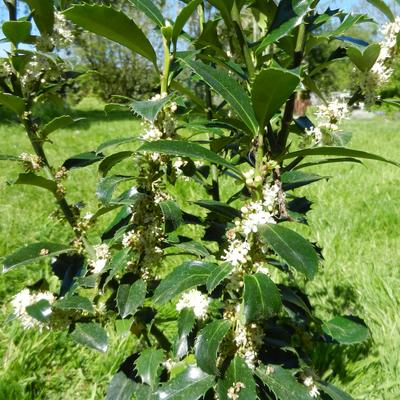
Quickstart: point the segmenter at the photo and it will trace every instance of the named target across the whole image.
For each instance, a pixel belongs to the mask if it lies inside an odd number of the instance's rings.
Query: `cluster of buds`
[[[200,319],[204,319],[206,317],[208,309],[209,301],[208,297],[196,289],[192,289],[182,295],[176,306],[176,311],[180,311],[186,308],[192,309],[194,314],[196,318]]]
[[[24,168],[27,172],[36,172],[38,171],[42,168],[43,164],[43,160],[38,156],[24,152],[20,154],[19,159],[22,163]]]
[[[104,269],[111,255],[110,252],[109,248],[107,244],[103,244],[95,246],[94,245],[95,255],[94,259],[89,260],[89,264],[92,269],[92,272],[96,274],[101,273]]]

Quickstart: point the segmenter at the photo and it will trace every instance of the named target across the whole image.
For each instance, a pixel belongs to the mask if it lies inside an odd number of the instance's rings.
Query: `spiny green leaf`
[[[349,47],[347,50],[347,54],[350,59],[353,63],[359,70],[363,72],[367,72],[371,70],[378,58],[380,53],[381,49],[380,45],[375,43],[370,45],[362,50],[356,47]]]
[[[185,25],[189,19],[193,14],[198,6],[202,3],[202,0],[191,0],[186,6],[181,9],[177,17],[173,26],[172,39],[175,44]]]
[[[216,363],[218,350],[221,343],[231,326],[230,322],[227,320],[215,320],[204,327],[200,332],[196,340],[195,353],[198,366],[207,373],[216,375],[218,371]]]
[[[87,166],[89,166],[100,161],[104,158],[103,155],[95,154],[97,153],[93,151],[91,152],[86,152],[75,155],[69,158],[63,163],[63,167],[67,169],[68,170],[79,168],[83,168]]]
[[[157,62],[156,58],[156,54],[151,44],[142,31],[138,27],[134,21],[130,19],[122,12],[106,6],[100,5],[76,5],[64,11],[64,15],[74,23],[91,32],[97,34],[120,44],[150,60],[156,66]]]
[[[50,320],[51,312],[51,306],[48,300],[42,299],[36,303],[28,306],[26,307],[26,311],[30,316],[39,321],[45,323],[49,321]]]
[[[231,77],[224,71],[220,69],[216,69],[203,63],[187,58],[181,58],[181,62],[188,66],[225,100],[230,104],[232,108],[240,119],[242,120],[253,134],[258,133],[258,123],[252,107],[250,99],[245,90],[236,80]]]
[[[281,177],[283,186],[283,188],[285,191],[294,189],[308,185],[312,183],[317,182],[323,179],[327,179],[328,177],[316,175],[317,174],[311,174],[296,170],[283,173]]]
[[[161,387],[156,393],[156,400],[197,400],[207,392],[214,384],[214,377],[205,373],[199,368],[195,366],[189,366],[186,370],[167,383],[161,386]]]
[[[262,240],[267,244],[281,257],[291,266],[307,276],[308,279],[313,279],[317,271],[319,262],[317,253],[311,244],[299,234],[283,226],[268,224],[259,227],[259,233]]]
[[[126,318],[129,315],[134,315],[139,307],[143,305],[145,299],[147,288],[146,282],[141,279],[139,279],[131,285],[124,284],[119,286],[117,294],[117,304],[119,312],[122,318]]]
[[[96,148],[96,153],[100,153],[104,150],[110,147],[117,146],[128,143],[138,140],[137,137],[125,137],[123,138],[119,138],[110,140],[103,143],[99,145],[97,149]]]
[[[107,393],[106,400],[131,400],[136,388],[136,383],[130,379],[122,372],[118,372],[112,379],[108,388]]]
[[[257,273],[253,275],[244,275],[244,312],[246,320],[246,323],[249,323],[269,318],[277,314],[280,310],[282,305],[280,293],[273,281],[265,274],[261,273]]]
[[[179,313],[178,324],[178,334],[176,340],[174,344],[174,353],[177,358],[180,359],[186,355],[188,351],[188,336],[192,331],[196,322],[194,313],[192,309],[185,308]]]
[[[36,24],[41,34],[48,35],[52,34],[54,25],[54,0],[25,0],[28,4],[33,12],[33,17]]]
[[[210,293],[233,271],[233,267],[232,265],[228,263],[224,263],[214,270],[211,274],[207,280],[206,284],[208,292]]]
[[[138,152],[156,152],[176,156],[185,157],[207,161],[216,164],[224,166],[232,170],[241,176],[241,172],[237,168],[214,152],[195,143],[178,140],[159,140],[157,141],[149,142],[141,146],[138,150]]]
[[[294,73],[289,71],[275,68],[269,68],[263,70],[258,73],[252,85],[252,102],[258,122],[262,128],[268,122],[287,100],[291,94],[295,91],[300,81],[300,77]]]
[[[6,257],[3,261],[3,272],[6,272],[11,269],[17,267],[32,263],[42,258],[47,257],[51,257],[71,251],[69,247],[61,244],[46,242],[40,242],[31,244],[21,248],[12,254]]]
[[[32,26],[29,21],[5,21],[2,26],[2,30],[7,39],[8,39],[16,46],[21,43],[27,40],[30,36]]]
[[[166,200],[168,201],[163,201],[159,203],[161,209],[164,217],[165,225],[165,232],[167,233],[175,231],[183,222],[182,212],[176,202],[170,200]]]
[[[8,108],[14,112],[18,115],[22,115],[25,109],[25,103],[23,99],[17,96],[6,93],[0,93],[0,104]]]
[[[178,266],[168,275],[162,280],[155,292],[153,299],[156,304],[163,304],[184,291],[206,283],[208,278],[215,269],[219,268],[216,264],[199,261],[188,261]]]
[[[132,151],[120,151],[122,152],[115,153],[111,155],[104,158],[100,163],[98,169],[99,172],[102,177],[105,177],[111,169],[122,161],[130,157],[134,154]]]
[[[109,176],[105,178],[101,179],[97,187],[96,194],[97,198],[105,205],[108,205],[111,201],[113,194],[116,188],[120,183],[128,181],[134,178],[127,176],[116,175],[112,175],[114,176]]]
[[[30,185],[43,188],[48,190],[53,193],[56,193],[57,189],[57,186],[55,182],[33,173],[21,173],[16,180],[10,182],[11,184],[20,185]]]
[[[253,375],[252,371],[247,365],[245,361],[240,357],[236,356],[231,362],[229,367],[226,372],[224,378],[219,380],[217,388],[220,400],[229,400],[228,395],[228,391],[230,387],[232,387],[239,382],[244,385],[240,390],[238,394],[239,395],[238,400],[253,400],[257,398],[256,385]]]
[[[379,10],[392,22],[396,21],[395,20],[395,16],[390,8],[385,2],[384,0],[367,0],[367,2],[371,4],[377,8]]]
[[[94,308],[91,301],[88,298],[77,295],[72,295],[74,296],[68,296],[61,299],[54,303],[54,307],[61,310],[76,310],[85,311],[90,313],[94,313]]]
[[[305,385],[299,383],[294,377],[292,372],[276,365],[269,367],[269,371],[264,367],[257,367],[256,374],[262,381],[275,395],[280,400],[310,400],[310,395]]]
[[[132,112],[141,117],[151,122],[154,122],[161,110],[169,104],[172,100],[172,96],[170,95],[159,99],[142,101],[134,100],[130,103],[130,108]]]
[[[363,342],[368,339],[369,335],[369,331],[367,327],[363,324],[355,321],[347,317],[338,316],[323,324],[323,331],[328,335],[338,342],[342,344],[352,344],[359,343]]]
[[[350,149],[342,147],[316,147],[314,148],[306,149],[297,151],[283,155],[280,159],[288,159],[295,158],[299,156],[314,156],[319,155],[336,156],[351,157],[365,159],[369,159],[373,160],[386,162],[396,166],[400,166],[400,163],[386,159],[380,156],[369,153],[362,151]]]
[[[157,386],[160,372],[159,367],[164,358],[164,354],[162,350],[158,349],[147,349],[143,351],[135,363],[136,369],[138,374],[141,378],[143,383],[147,384],[153,388]]]
[[[324,382],[317,382],[316,384],[319,389],[323,392],[327,394],[333,400],[353,400],[353,397],[331,384]]]
[[[136,8],[140,10],[150,19],[157,25],[162,28],[165,24],[165,20],[158,7],[150,0],[129,0]]]
[[[59,129],[62,129],[82,119],[73,119],[71,116],[67,115],[62,115],[64,116],[57,117],[52,120],[48,123],[41,129],[39,133],[42,138],[46,138],[53,132]]]
[[[102,352],[106,352],[108,347],[108,339],[107,332],[99,324],[91,322],[86,323],[77,323],[74,330],[71,335],[74,341],[80,344],[94,349]]]

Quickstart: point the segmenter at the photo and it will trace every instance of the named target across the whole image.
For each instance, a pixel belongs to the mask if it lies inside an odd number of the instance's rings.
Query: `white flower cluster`
[[[330,142],[329,140],[330,134],[339,132],[342,121],[348,117],[349,111],[347,104],[344,102],[336,99],[326,105],[319,105],[315,114],[317,121],[317,125],[306,130],[306,140],[307,144],[319,145],[324,144],[324,141]]]
[[[396,21],[385,24],[380,31],[383,36],[383,38],[380,44],[381,48],[379,56],[372,69],[362,76],[361,83],[361,87],[366,98],[366,104],[370,105],[374,104],[377,96],[376,93],[377,89],[388,81],[393,73],[393,60],[397,51],[397,38],[400,32],[400,18],[399,16],[394,20]]]
[[[21,322],[23,327],[26,329],[34,327],[41,329],[44,325],[43,323],[37,320],[32,317],[27,313],[26,308],[42,300],[47,300],[50,304],[54,302],[55,298],[52,293],[48,292],[43,292],[31,293],[29,289],[26,288],[13,297],[11,303],[13,307],[13,311],[15,315]],[[45,316],[50,315],[52,311],[50,307],[44,311]]]
[[[206,317],[209,303],[209,300],[206,295],[202,294],[201,292],[196,289],[192,289],[182,295],[176,306],[177,311],[183,310],[184,308],[188,308],[192,309],[197,319],[203,319]]]
[[[229,246],[227,250],[225,250],[225,255],[222,256],[222,259],[230,263],[235,267],[236,267],[247,262],[247,256],[250,251],[250,245],[247,241],[243,241],[236,239],[231,241]]]
[[[246,387],[242,382],[234,382],[230,388],[229,386],[227,393],[227,397],[232,400],[238,400],[240,391]]]
[[[110,258],[110,252],[109,248],[107,244],[103,244],[95,246],[94,245],[95,255],[95,259],[89,261],[89,264],[92,268],[92,272],[96,274],[101,273],[105,267],[109,258]]]
[[[257,365],[257,352],[263,343],[263,333],[261,329],[257,324],[253,323],[249,325],[243,325],[237,317],[234,341],[238,349],[238,351],[243,357],[245,361],[249,368],[254,369]]]
[[[136,246],[140,239],[140,235],[134,230],[130,230],[130,231],[125,233],[122,238],[122,244],[124,248],[132,247]]]
[[[54,26],[53,31],[51,35],[43,35],[37,38],[36,45],[37,49],[43,51],[51,51],[55,47],[59,48],[63,48],[73,43],[74,39],[74,35],[69,27],[66,19],[64,15],[59,12],[55,12],[54,17]]]
[[[140,139],[147,141],[154,141],[158,140],[162,138],[163,134],[155,125],[151,124],[150,124],[148,128],[145,129],[145,133],[139,137],[142,138]]]
[[[309,389],[309,393],[312,398],[316,398],[318,397],[320,393],[317,387],[314,383],[313,377],[309,376],[305,378],[303,384]]]

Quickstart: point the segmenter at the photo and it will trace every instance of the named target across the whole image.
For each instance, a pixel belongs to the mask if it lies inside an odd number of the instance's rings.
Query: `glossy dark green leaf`
[[[64,15],[74,23],[91,32],[104,37],[120,44],[150,60],[155,66],[157,62],[156,54],[150,42],[134,21],[127,17],[124,13],[113,8],[101,5],[90,5],[84,4],[82,5],[76,5],[64,11]]]
[[[147,288],[146,282],[141,279],[139,279],[131,285],[125,284],[119,286],[117,294],[117,304],[120,316],[123,318],[125,318],[130,315],[134,315],[139,307],[143,305],[145,299]]]
[[[33,12],[33,17],[36,25],[41,33],[45,35],[49,35],[53,32],[54,22],[54,0],[25,0],[28,4]]]
[[[106,400],[131,400],[136,388],[136,383],[130,379],[122,372],[118,372],[112,379],[109,386],[107,391]]]
[[[128,176],[114,175],[101,179],[97,187],[96,194],[97,198],[105,205],[109,204],[112,198],[114,192],[116,188],[120,183],[128,181],[134,179]]]
[[[256,117],[254,113],[250,99],[245,90],[236,80],[231,77],[224,71],[220,69],[216,69],[203,63],[187,58],[182,58],[181,61],[188,66],[198,75],[229,104],[237,115],[246,125],[253,134],[257,133],[258,129],[258,125]]]
[[[157,25],[161,27],[165,25],[165,20],[159,8],[154,4],[152,0],[129,0],[135,7],[141,11],[151,20]]]
[[[57,186],[55,182],[33,173],[21,173],[16,180],[10,182],[11,184],[20,185],[29,185],[38,187],[49,190],[51,192],[55,194],[57,190]]]
[[[195,325],[195,321],[196,321],[194,313],[192,309],[185,308],[179,313],[178,324],[178,334],[176,340],[174,344],[174,353],[177,358],[180,359],[186,355],[189,349],[188,340],[188,336],[192,331]]]
[[[156,304],[163,304],[184,291],[206,283],[208,278],[215,269],[219,267],[215,264],[207,262],[197,261],[187,261],[177,267],[161,281],[155,292],[153,299]]]
[[[313,279],[317,271],[319,262],[317,253],[311,244],[299,234],[287,228],[280,225],[276,225],[268,224],[269,225],[260,226],[259,233],[262,240],[267,244],[292,267],[305,275],[309,279]]]
[[[380,53],[381,49],[380,45],[375,43],[370,45],[367,47],[362,49],[355,47],[349,47],[347,50],[347,54],[350,59],[353,63],[359,70],[363,72],[367,72],[371,70],[378,58]]]
[[[213,270],[211,274],[207,280],[206,284],[208,292],[210,293],[233,271],[233,267],[232,265],[228,263],[224,263],[217,268]]]
[[[362,22],[366,22],[367,16],[363,14],[354,14],[356,15],[348,14],[340,24],[338,27],[337,27],[332,31],[327,31],[321,34],[324,36],[331,38],[335,37],[336,38],[340,35],[344,34],[346,32],[357,24]]]
[[[232,10],[234,0],[208,0],[208,2],[218,9],[225,23],[230,27],[232,24],[231,10]]]
[[[6,272],[11,269],[17,267],[32,263],[42,258],[47,257],[51,257],[59,255],[71,251],[69,247],[61,244],[46,242],[39,242],[37,243],[31,244],[21,248],[12,254],[7,256],[3,261],[3,272]]]
[[[270,68],[260,71],[256,76],[252,85],[252,102],[259,125],[264,126],[282,106],[296,89],[300,81],[300,77],[294,73],[286,70]]]
[[[352,157],[356,158],[367,159],[386,162],[396,166],[400,166],[400,163],[386,159],[380,156],[369,153],[362,151],[350,149],[342,147],[316,147],[314,148],[306,149],[288,153],[281,157],[281,159],[289,159],[294,158],[300,156],[315,156],[319,155],[334,156]]]
[[[367,2],[371,4],[377,8],[380,11],[392,22],[395,20],[395,17],[390,7],[386,4],[384,0],[367,0]]]
[[[104,158],[100,163],[98,169],[99,172],[102,177],[105,177],[112,168],[119,163],[124,160],[130,157],[134,154],[132,151],[120,151],[122,152],[115,153],[111,155]]]
[[[71,116],[67,115],[62,115],[64,116],[57,117],[52,120],[43,127],[40,131],[40,135],[42,138],[46,138],[53,132],[57,130],[62,129],[74,123],[74,122],[78,122],[78,119],[73,119]]]
[[[231,362],[226,372],[224,377],[218,381],[217,389],[220,400],[230,400],[228,396],[228,392],[229,388],[240,382],[245,386],[240,389],[239,394],[238,400],[253,400],[257,399],[256,384],[253,375],[253,371],[249,368],[244,360],[240,357],[236,356]]]
[[[125,271],[127,263],[131,260],[130,248],[124,248],[113,255],[109,263],[109,272],[108,274],[104,285],[107,285],[116,275],[121,274]]]
[[[63,163],[63,167],[67,169],[68,170],[79,168],[83,168],[87,166],[89,166],[100,161],[104,158],[102,155],[96,154],[97,153],[93,151],[91,152],[86,152],[75,155],[69,158]]]
[[[52,312],[50,303],[47,300],[43,299],[36,303],[28,306],[26,307],[26,311],[30,316],[39,321],[45,323],[49,321]]]
[[[178,248],[189,254],[193,254],[202,257],[206,257],[210,255],[209,251],[207,249],[204,245],[199,242],[193,241],[187,241],[189,242],[185,242],[179,243],[174,245],[174,247]]]
[[[229,218],[233,219],[239,217],[241,215],[240,211],[222,202],[213,200],[200,200],[193,203],[196,204],[211,211]]]
[[[196,340],[195,353],[198,367],[200,367],[205,373],[217,375],[218,374],[217,363],[217,356],[220,344],[231,327],[230,321],[226,320],[215,320],[204,327],[199,333]]]
[[[176,156],[185,157],[207,161],[216,164],[224,166],[234,171],[239,175],[242,173],[239,170],[226,160],[210,150],[195,143],[178,140],[160,140],[158,141],[149,142],[141,146],[138,150],[140,152],[156,152]]]
[[[111,147],[116,146],[117,146],[128,143],[138,140],[137,137],[126,137],[122,138],[119,138],[110,140],[103,143],[99,145],[97,149],[96,148],[96,153],[100,153],[104,150]]]
[[[302,171],[295,170],[293,171],[289,171],[282,174],[282,178],[283,188],[285,191],[294,189],[311,184],[312,183],[317,182],[323,179],[327,179],[329,177],[319,176],[319,175],[302,172]]]
[[[143,383],[145,383],[154,388],[158,385],[160,370],[159,368],[161,363],[164,359],[164,354],[162,350],[158,349],[147,349],[142,351],[139,357],[136,361],[135,364],[138,375],[141,377]]]
[[[85,311],[91,313],[95,312],[92,303],[88,298],[77,295],[72,295],[74,296],[68,296],[61,299],[54,303],[54,307],[61,310],[74,310]]]
[[[161,387],[156,393],[156,400],[197,400],[207,392],[214,384],[214,377],[205,373],[199,368],[195,366],[189,366],[186,370],[167,383],[161,386]]]
[[[260,367],[256,369],[256,374],[261,380],[275,395],[280,400],[310,400],[310,395],[306,386],[298,382],[293,375],[295,373],[280,366],[275,365],[270,367],[268,372],[265,367]]]
[[[282,305],[280,293],[273,281],[265,274],[261,273],[257,273],[253,275],[244,275],[244,312],[246,320],[246,323],[249,323],[269,318],[277,314],[280,310]]]
[[[77,323],[74,331],[70,334],[73,340],[82,345],[92,348],[101,352],[106,352],[108,347],[108,339],[107,332],[99,324],[91,322],[86,323]]]
[[[178,38],[182,31],[185,25],[196,10],[196,9],[202,2],[202,0],[191,0],[186,6],[181,9],[177,17],[173,26],[172,36],[172,40],[175,44],[177,42]]]
[[[14,112],[18,115],[22,115],[25,109],[25,104],[24,100],[20,97],[6,93],[0,93],[0,104],[6,107]]]
[[[296,166],[295,170],[298,170],[304,168],[311,167],[319,165],[334,163],[351,162],[351,163],[364,164],[359,160],[354,158],[348,157],[343,157],[339,158],[330,158],[319,160],[314,162],[310,162],[299,164],[301,165]]]
[[[272,28],[258,46],[256,51],[260,53],[270,45],[287,35],[296,27],[300,25],[308,11],[311,4],[312,4],[313,0],[300,0],[291,2],[290,0],[288,1],[281,1],[279,5],[278,11],[275,19],[271,27]]]
[[[172,100],[172,96],[168,96],[155,100],[151,100],[141,101],[133,100],[130,104],[130,108],[133,113],[151,122],[154,122],[161,110],[169,104]]]
[[[342,344],[352,344],[359,343],[363,342],[368,339],[369,335],[369,331],[367,327],[363,324],[355,321],[347,317],[338,316],[323,324],[323,331],[328,335],[338,342]]]
[[[2,26],[2,30],[6,38],[16,46],[21,43],[27,40],[30,36],[32,26],[29,21],[5,21]]]
[[[353,397],[343,391],[335,386],[331,384],[324,382],[317,382],[316,384],[320,391],[326,393],[331,399],[332,400],[353,400]]]
[[[165,232],[167,233],[175,231],[183,222],[182,212],[176,202],[171,200],[167,200],[159,203],[161,209],[164,217],[165,228]]]

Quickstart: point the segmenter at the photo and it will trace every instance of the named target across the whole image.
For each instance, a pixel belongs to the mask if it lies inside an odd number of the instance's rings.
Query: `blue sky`
[[[345,10],[350,10],[354,8],[366,6],[368,5],[367,1],[363,0],[325,0],[321,2],[321,6],[326,7],[337,8],[341,8]],[[0,21],[3,21],[7,16],[7,11],[6,7],[2,1],[0,1]],[[6,43],[0,43],[0,57],[5,57],[5,52],[10,46]],[[397,3],[393,0],[387,0],[386,2],[392,6]],[[400,14],[400,9],[399,4],[392,8],[395,9],[398,14]],[[385,19],[382,17],[382,21]],[[376,14],[378,17],[379,13]],[[360,12],[360,10],[356,11]]]

